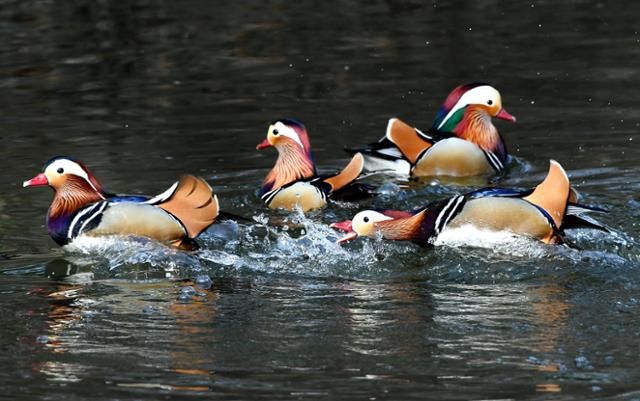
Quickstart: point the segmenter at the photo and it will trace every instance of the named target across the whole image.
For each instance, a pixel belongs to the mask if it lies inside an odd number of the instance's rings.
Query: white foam
[[[491,249],[497,252],[516,256],[539,257],[547,254],[545,248],[546,244],[538,240],[518,235],[508,231],[495,231],[486,229],[482,229],[472,225],[464,225],[456,228],[447,228],[437,237],[433,243],[436,246],[463,247],[474,247]]]
[[[184,252],[152,240],[143,237],[125,236],[106,236],[94,237],[81,235],[63,248],[66,252],[99,258],[101,262],[106,262],[110,271],[122,266],[144,264],[162,269],[166,272],[177,271],[181,266],[189,265],[193,268],[199,268],[199,261],[192,253]]]

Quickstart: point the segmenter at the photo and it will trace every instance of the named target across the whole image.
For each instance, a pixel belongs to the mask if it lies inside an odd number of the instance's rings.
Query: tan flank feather
[[[352,159],[346,167],[338,174],[332,177],[325,179],[324,182],[328,183],[332,188],[332,192],[336,191],[344,187],[352,182],[357,179],[362,172],[364,167],[364,159],[361,153],[357,153]]]
[[[431,143],[421,138],[416,131],[417,130],[396,118],[393,118],[389,120],[386,137],[397,146],[403,154],[412,164],[416,162],[419,155],[427,148],[431,147]]]
[[[554,220],[556,227],[561,227],[570,193],[570,185],[569,180],[564,170],[560,164],[554,160],[551,160],[548,175],[542,183],[538,185],[532,193],[524,199],[544,209]]]
[[[214,222],[219,212],[219,208],[218,201],[211,188],[204,179],[195,177],[190,175],[184,175],[180,180],[174,192],[168,200],[157,205],[177,218],[186,227],[188,238],[194,238]]]

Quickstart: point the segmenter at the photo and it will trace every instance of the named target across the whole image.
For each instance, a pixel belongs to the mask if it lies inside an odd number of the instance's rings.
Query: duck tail
[[[599,230],[609,233],[611,232],[608,228],[601,223],[587,215],[587,213],[595,212],[598,213],[608,213],[606,209],[569,202],[566,212],[562,227],[562,229],[568,229],[583,228]]]
[[[168,212],[181,222],[186,230],[188,238],[193,239],[208,227],[214,223],[219,213],[219,206],[217,197],[214,195],[212,189],[204,179],[189,175],[185,175],[168,190],[164,193],[153,199],[149,202],[159,207]]]
[[[524,199],[546,211],[551,217],[557,228],[561,227],[564,219],[570,194],[570,183],[566,172],[558,162],[554,160],[550,160],[550,166],[549,171],[544,181],[537,186],[532,193],[524,198]]]

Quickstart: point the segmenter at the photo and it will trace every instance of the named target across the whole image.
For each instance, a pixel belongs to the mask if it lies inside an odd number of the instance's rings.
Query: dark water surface
[[[636,1],[437,2],[409,0],[374,2],[191,2],[111,1],[65,2],[0,1],[0,107],[3,172],[0,183],[0,398],[13,400],[308,399],[374,400],[587,399],[640,400],[640,375],[637,358],[640,347],[639,196],[639,161],[640,3]],[[364,206],[411,208],[485,183],[445,186],[414,182],[364,204],[338,204],[304,217],[265,210],[255,192],[276,157],[273,150],[256,152],[269,121],[285,116],[306,121],[321,170],[334,170],[348,162],[342,146],[367,143],[383,135],[387,118],[397,116],[426,129],[446,94],[456,85],[473,80],[486,80],[502,91],[504,107],[519,118],[517,125],[496,122],[517,162],[499,184],[526,188],[540,181],[552,156],[563,164],[587,203],[611,210],[599,219],[613,229],[612,234],[576,232],[569,235],[582,251],[519,240],[502,246],[495,238],[454,237],[435,249],[365,239],[341,248],[326,223],[347,218]],[[165,189],[182,173],[195,173],[210,179],[225,210],[257,218],[253,224],[220,224],[203,235],[202,250],[194,254],[173,251],[145,240],[84,241],[64,251],[50,241],[43,223],[51,190],[21,188],[22,181],[35,175],[47,159],[56,154],[72,155],[84,161],[111,192],[155,194]],[[200,276],[211,276],[213,285],[190,297],[184,290]],[[379,185],[393,180],[378,176]]]

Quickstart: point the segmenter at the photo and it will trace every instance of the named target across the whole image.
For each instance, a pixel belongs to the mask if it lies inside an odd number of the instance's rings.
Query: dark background
[[[0,1],[0,155],[4,167],[0,180],[0,385],[8,399],[166,399],[182,397],[225,399],[638,399],[637,350],[640,344],[637,234],[639,173],[637,148],[640,35],[640,2],[548,1],[511,2],[413,1],[310,2],[27,1]],[[529,187],[541,181],[551,157],[561,162],[587,203],[607,208],[611,213],[597,218],[614,229],[610,235],[578,232],[571,235],[582,251],[518,241],[504,245],[455,236],[448,245],[425,249],[408,244],[362,241],[339,248],[327,223],[352,216],[361,206],[341,203],[293,222],[305,226],[305,232],[260,224],[268,216],[286,219],[284,214],[267,211],[254,194],[276,157],[274,150],[256,151],[270,121],[286,116],[306,122],[321,171],[335,170],[348,162],[342,146],[369,143],[383,135],[388,117],[396,116],[427,129],[442,101],[454,86],[476,80],[488,81],[502,93],[504,107],[519,119],[517,123],[495,122],[516,160],[499,185]],[[198,173],[211,181],[224,209],[248,216],[261,216],[255,224],[215,228],[202,239],[203,250],[196,254],[175,253],[150,242],[87,243],[61,251],[48,237],[43,221],[52,196],[48,189],[21,189],[21,183],[39,172],[44,161],[59,153],[81,158],[110,191],[125,193],[160,193],[182,173]],[[423,182],[394,182],[408,187],[361,205],[410,208],[487,183],[479,182],[444,187]],[[191,299],[178,300],[182,288],[199,275],[213,276],[213,288]]]

